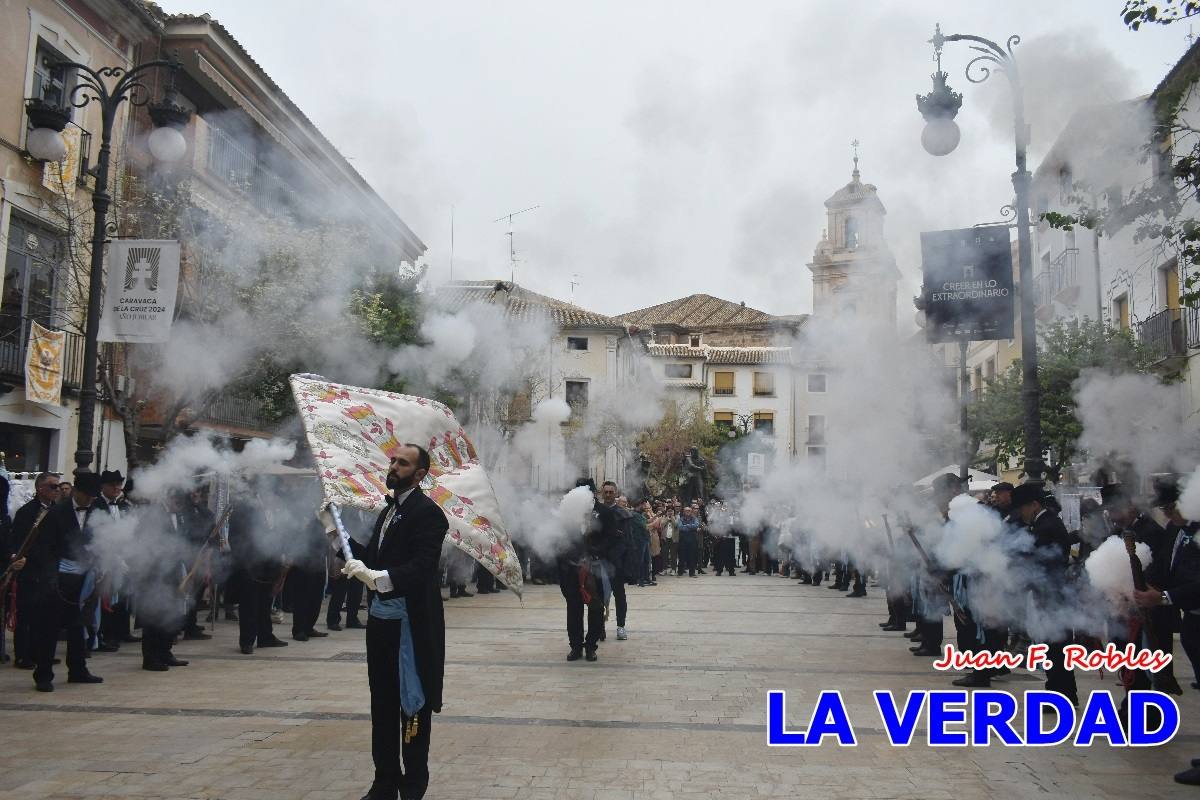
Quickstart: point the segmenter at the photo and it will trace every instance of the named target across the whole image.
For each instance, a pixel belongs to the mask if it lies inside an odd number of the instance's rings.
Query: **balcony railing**
[[[1184,319],[1184,326],[1188,349],[1195,349],[1200,348],[1200,308],[1190,307],[1185,309],[1183,313]]]
[[[1046,269],[1034,278],[1036,302],[1038,308],[1047,307],[1064,291],[1078,285],[1077,261],[1079,250],[1075,248],[1070,248],[1065,250],[1048,265]]]
[[[227,396],[222,396],[212,403],[202,418],[205,421],[239,428],[266,431],[273,427],[273,423],[265,418],[261,401],[252,399]]]
[[[0,359],[0,379],[24,383],[29,338],[32,320],[26,317],[17,319],[0,317]],[[63,387],[78,390],[82,384],[84,337],[68,332],[65,336],[63,355]],[[44,324],[46,320],[38,320]]]
[[[290,184],[263,165],[259,157],[243,148],[232,136],[215,126],[210,125],[207,168],[210,172],[236,190],[244,192],[249,196],[257,209],[267,214],[278,214],[288,212],[294,208],[298,195],[296,191]]]
[[[1156,363],[1172,358],[1187,355],[1184,316],[1181,309],[1167,309],[1151,316],[1137,326],[1137,338],[1150,349]]]

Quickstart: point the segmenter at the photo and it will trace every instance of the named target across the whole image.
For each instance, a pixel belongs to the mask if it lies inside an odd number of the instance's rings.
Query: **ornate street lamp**
[[[187,143],[181,131],[191,114],[178,103],[174,88],[174,77],[181,65],[173,58],[146,62],[130,69],[119,67],[106,67],[95,70],[80,63],[60,62],[53,67],[58,70],[74,70],[78,81],[67,95],[66,102],[77,109],[96,102],[101,110],[101,134],[97,162],[93,173],[96,183],[92,193],[93,229],[86,323],[83,373],[80,395],[79,431],[75,455],[76,473],[88,472],[94,458],[93,434],[97,393],[98,336],[103,272],[104,246],[109,229],[107,217],[112,198],[108,186],[113,131],[120,106],[124,101],[135,107],[147,106],[156,128],[149,137],[148,146],[153,156],[160,161],[177,161],[187,152]],[[27,134],[26,145],[30,157],[43,161],[60,161],[68,152],[61,133],[69,119],[69,110],[34,97],[26,102],[26,112],[33,129]],[[162,100],[150,104],[150,91],[142,81],[150,72],[161,68],[169,70],[169,83]]]
[[[1027,168],[1028,127],[1025,122],[1023,92],[1013,48],[1020,43],[1020,37],[1012,34],[1003,46],[983,37],[961,34],[943,35],[938,24],[930,41],[934,48],[937,70],[933,76],[933,90],[925,96],[917,95],[918,109],[927,122],[921,144],[934,156],[948,155],[959,142],[959,130],[954,118],[961,106],[962,96],[951,90],[947,83],[948,75],[941,69],[941,56],[944,43],[964,41],[978,54],[965,67],[965,76],[971,83],[981,83],[997,72],[1004,74],[1010,85],[1014,120],[1016,169],[1012,175],[1015,198],[1016,225],[1018,234],[1019,292],[1021,324],[1022,390],[1025,449],[1024,468],[1027,481],[1040,481],[1044,470],[1042,457],[1034,290],[1032,276],[1029,191],[1032,177]]]

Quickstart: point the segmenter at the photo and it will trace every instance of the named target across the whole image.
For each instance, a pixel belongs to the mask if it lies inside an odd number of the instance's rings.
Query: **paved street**
[[[1173,784],[1169,777],[1200,752],[1200,691],[1183,697],[1183,734],[1168,746],[1143,750],[1059,747],[1041,749],[889,747],[881,734],[870,690],[945,687],[949,679],[908,654],[905,639],[876,628],[886,614],[877,588],[863,601],[777,577],[663,578],[657,588],[630,589],[630,640],[616,643],[612,622],[597,664],[567,663],[562,601],[556,587],[528,587],[524,604],[508,593],[447,602],[448,654],[446,707],[433,729],[431,798],[581,798],[592,800],[687,797],[946,798],[1195,797],[1195,790]],[[359,797],[370,782],[368,697],[362,631],[348,631],[247,658],[237,653],[235,624],[222,623],[213,642],[183,642],[175,651],[192,665],[163,674],[142,672],[134,649],[93,658],[93,670],[107,679],[101,687],[60,684],[52,695],[36,694],[27,671],[0,670],[0,798],[130,797],[329,800]],[[807,721],[810,700],[822,689],[842,689],[861,740],[858,748],[768,749],[765,730],[766,690],[785,688],[796,725]],[[996,685],[1018,691],[1039,685],[1024,674]],[[1080,689],[1116,688],[1114,681],[1083,677]],[[1177,671],[1185,687],[1192,678],[1185,663]]]

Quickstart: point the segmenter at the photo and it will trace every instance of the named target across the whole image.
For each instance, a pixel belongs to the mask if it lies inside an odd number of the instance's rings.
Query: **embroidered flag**
[[[496,494],[470,440],[448,406],[425,398],[332,383],[314,375],[292,375],[289,380],[323,488],[325,502],[377,512],[385,506],[387,468],[392,454],[407,441],[422,444],[430,453],[432,467],[420,487],[441,507],[449,522],[449,539],[519,595],[522,587],[522,569],[502,520]]]
[[[60,405],[63,373],[63,352],[65,340],[65,332],[49,330],[33,320],[31,325],[26,364],[26,401],[55,405]]]

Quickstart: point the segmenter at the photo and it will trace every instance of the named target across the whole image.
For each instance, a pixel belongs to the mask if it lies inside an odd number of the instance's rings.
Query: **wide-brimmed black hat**
[[[1012,483],[1008,482],[1000,482],[995,484],[991,488],[991,492],[1013,491],[1014,487]]]
[[[102,471],[99,476],[99,480],[101,484],[124,484],[125,478],[119,470],[113,471]]]
[[[931,486],[935,492],[954,491],[959,491],[966,481],[953,473],[944,473],[933,479]]]
[[[1042,503],[1045,495],[1045,489],[1041,484],[1035,483],[1027,483],[1016,486],[1012,491],[1011,499],[1013,508],[1019,508],[1030,503],[1035,502]]]
[[[1154,507],[1158,508],[1162,508],[1174,505],[1178,502],[1181,492],[1178,483],[1172,478],[1163,478],[1154,480],[1154,490],[1155,494],[1153,502]]]
[[[84,494],[94,497],[100,495],[101,480],[101,476],[95,473],[88,472],[84,473],[79,473],[74,476],[73,489]]]
[[[1103,506],[1109,510],[1119,507],[1126,507],[1134,504],[1133,498],[1124,485],[1119,483],[1112,483],[1101,487],[1101,495]]]

